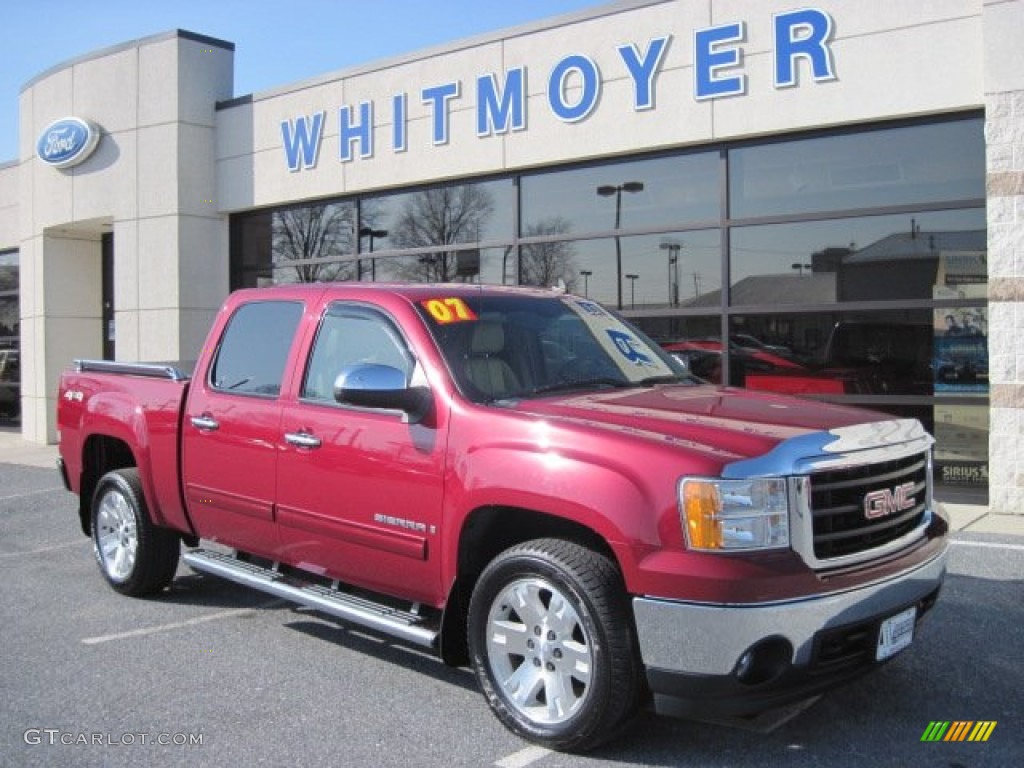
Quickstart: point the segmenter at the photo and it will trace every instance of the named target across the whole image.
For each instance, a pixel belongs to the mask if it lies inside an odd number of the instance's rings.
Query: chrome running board
[[[439,631],[427,624],[423,616],[342,592],[335,588],[313,583],[303,583],[276,570],[241,560],[235,556],[207,550],[198,549],[184,553],[182,559],[194,570],[208,573],[323,612],[330,615],[404,640],[420,646],[436,648]]]

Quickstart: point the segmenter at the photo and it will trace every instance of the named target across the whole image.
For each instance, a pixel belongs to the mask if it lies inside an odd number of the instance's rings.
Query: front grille
[[[815,558],[823,561],[860,553],[883,546],[902,537],[920,525],[927,511],[928,467],[927,454],[917,454],[874,464],[816,473],[811,476],[811,507],[813,526],[813,546]],[[880,505],[885,508],[885,499],[912,499],[912,506],[901,510],[898,503],[871,519],[865,514],[865,497],[872,493],[884,497]],[[902,495],[896,490],[908,483],[912,485],[909,493]]]

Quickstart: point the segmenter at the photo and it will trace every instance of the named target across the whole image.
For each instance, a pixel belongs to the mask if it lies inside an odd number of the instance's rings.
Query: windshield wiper
[[[633,386],[629,381],[607,377],[584,379],[560,382],[536,387],[530,393],[534,395],[563,391],[569,391],[577,389],[592,389],[623,388]]]

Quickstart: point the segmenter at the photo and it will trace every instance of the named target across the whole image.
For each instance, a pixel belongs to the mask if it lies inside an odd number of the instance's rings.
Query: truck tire
[[[136,468],[127,468],[109,472],[101,478],[94,493],[91,511],[93,550],[102,574],[111,587],[120,593],[131,596],[141,596],[153,594],[162,590],[170,584],[176,571],[180,552],[180,539],[177,533],[154,525],[151,520]]]
[[[472,664],[489,706],[501,722],[520,737],[555,750],[586,751],[615,736],[637,710],[644,686],[628,601],[616,566],[606,556],[570,542],[556,539],[537,539],[509,548],[486,566],[473,591],[468,614],[468,638]]]

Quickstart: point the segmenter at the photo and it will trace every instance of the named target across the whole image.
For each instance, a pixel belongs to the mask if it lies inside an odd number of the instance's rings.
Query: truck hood
[[[624,437],[647,440],[702,454],[724,464],[763,456],[783,441],[843,427],[892,419],[886,414],[786,397],[707,385],[659,385],[659,386],[519,400],[505,404],[510,410],[584,428],[620,434]]]

